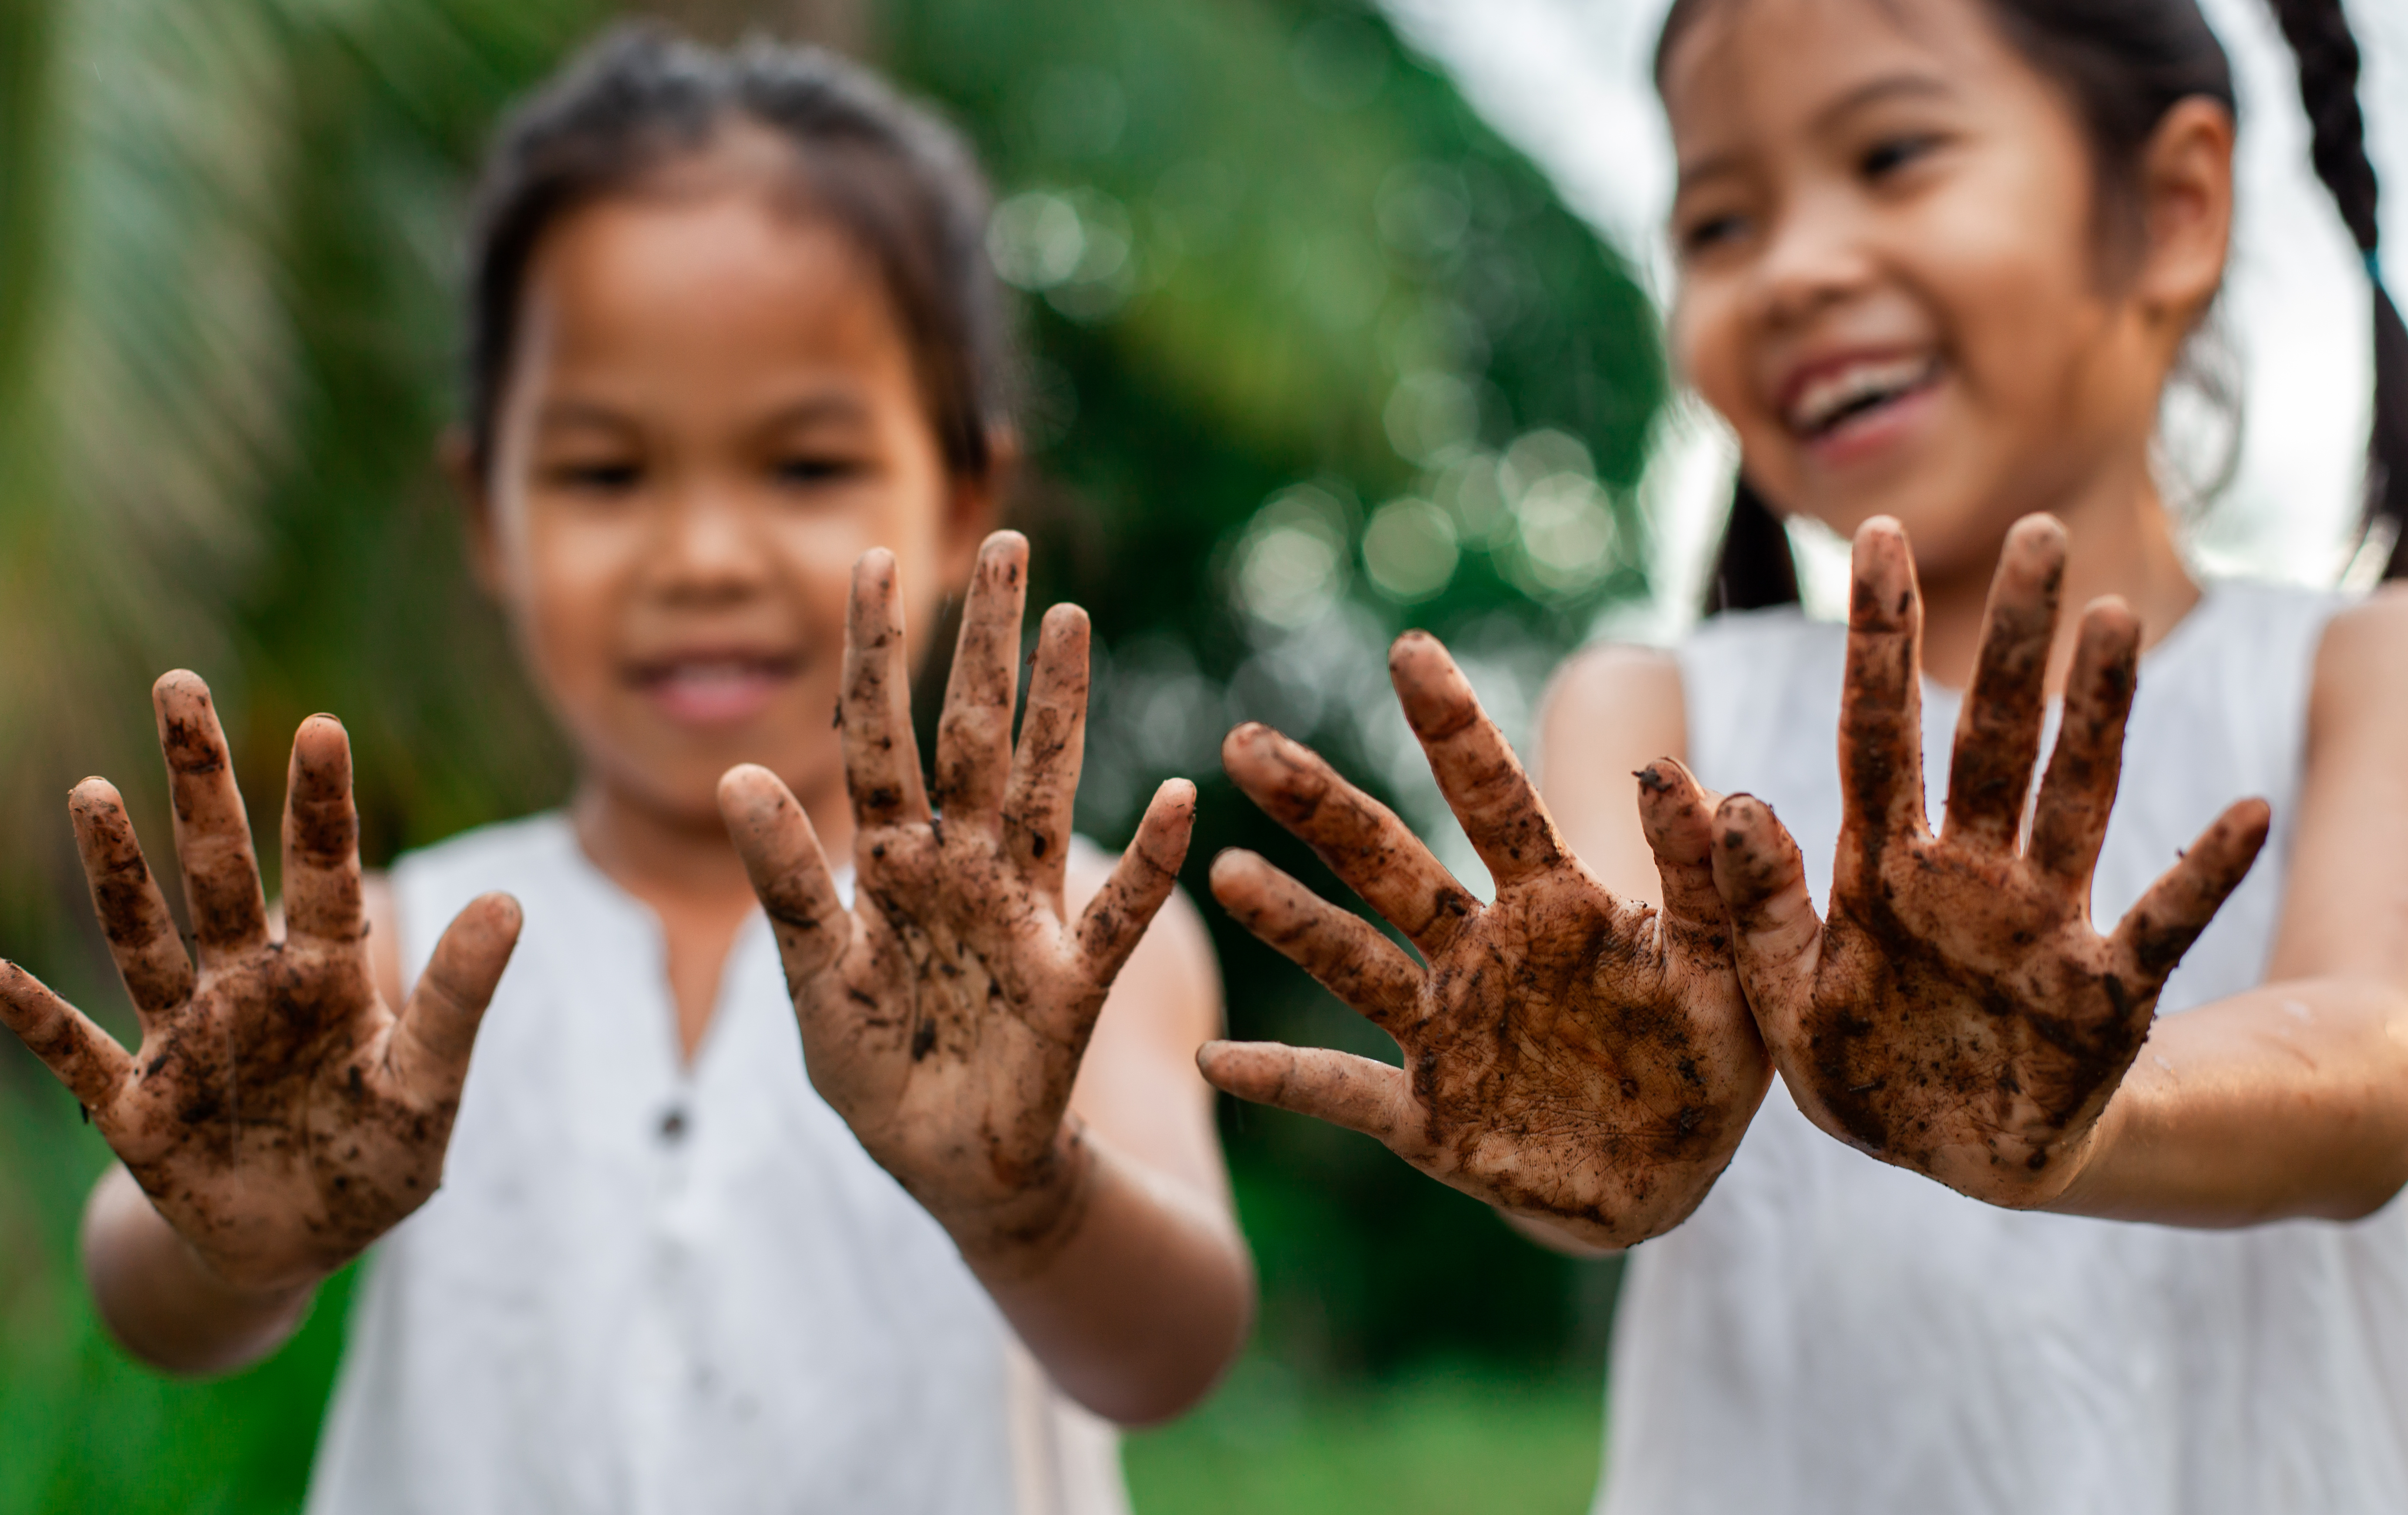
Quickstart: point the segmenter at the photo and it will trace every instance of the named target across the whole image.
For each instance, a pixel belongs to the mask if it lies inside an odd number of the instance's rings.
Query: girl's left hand
[[[758,765],[732,769],[720,785],[721,810],[776,931],[812,1082],[877,1161],[946,1227],[973,1265],[1033,1274],[1076,1232],[1092,1165],[1068,1102],[1082,1054],[1113,979],[1172,890],[1193,824],[1194,787],[1181,779],[1163,784],[1110,880],[1074,922],[1064,910],[1065,865],[1081,758],[1088,680],[1088,622],[1076,606],[1056,606],[1043,620],[1017,755],[1010,740],[1025,593],[1026,540],[1003,531],[984,544],[969,593],[939,732],[934,812],[924,788],[910,719],[909,670],[891,553],[873,550],[854,569],[839,718],[856,833],[854,906],[844,908],[810,823],[783,783]]]
[[[2096,1144],[2102,1113],[2146,1036],[2164,980],[2250,866],[2269,830],[2268,806],[2251,799],[2231,806],[2105,937],[2091,925],[2091,879],[2114,796],[2139,651],[2140,625],[2120,601],[2101,600],[2085,611],[2069,679],[2061,731],[2023,839],[2066,550],[2063,528],[2048,517],[2029,517],[2010,533],[1991,591],[1976,671],[1956,733],[1944,823],[1936,838],[1926,823],[1919,700],[1921,604],[1907,540],[1897,522],[1878,517],[1857,533],[1840,744],[1844,808],[1828,920],[1816,920],[1797,846],[1762,801],[1734,794],[1717,815],[1713,869],[1735,926],[1739,973],[1774,1060],[1801,1108],[1823,1130],[1886,1162],[1921,1171],[1976,1199],[2018,1208],[2047,1206],[2075,1182]]]

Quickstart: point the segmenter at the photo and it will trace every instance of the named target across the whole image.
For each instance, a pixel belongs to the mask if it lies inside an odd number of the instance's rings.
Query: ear
[[[967,584],[975,567],[980,548],[1000,522],[1002,507],[1018,475],[1023,456],[1019,436],[1011,426],[1000,425],[989,429],[988,445],[989,465],[982,475],[952,477],[946,516],[940,531],[939,558],[946,585]]]
[[[2182,101],[2170,110],[2153,134],[2141,164],[2141,188],[2147,247],[2136,291],[2153,317],[2170,328],[2176,341],[2186,336],[2214,297],[2224,274],[2232,227],[2234,126],[2232,114],[2219,103],[2201,97]]]
[[[456,424],[445,427],[437,443],[437,464],[460,502],[464,511],[467,550],[472,577],[488,596],[499,601],[502,588],[499,545],[489,486],[483,471],[478,466],[474,449],[466,429]]]

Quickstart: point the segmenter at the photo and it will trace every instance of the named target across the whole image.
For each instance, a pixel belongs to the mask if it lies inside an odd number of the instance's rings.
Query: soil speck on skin
[[[915,1027],[910,1047],[910,1056],[915,1063],[924,1060],[934,1050],[937,1040],[937,1029],[933,1020],[923,1021]]]

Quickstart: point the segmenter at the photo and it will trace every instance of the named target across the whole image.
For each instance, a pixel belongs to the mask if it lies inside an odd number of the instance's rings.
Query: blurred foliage
[[[996,178],[996,262],[1027,294],[1025,409],[1033,462],[1018,509],[1039,546],[1038,593],[1086,604],[1098,628],[1096,706],[1081,823],[1117,842],[1156,779],[1179,772],[1205,781],[1192,890],[1221,846],[1254,847],[1340,898],[1344,890],[1218,779],[1217,739],[1235,719],[1264,718],[1313,741],[1395,804],[1476,879],[1385,691],[1383,644],[1409,624],[1445,636],[1511,733],[1523,732],[1546,668],[1606,610],[1644,589],[1635,484],[1666,386],[1651,311],[1621,264],[1373,14],[1340,0],[888,0],[871,13],[877,60],[965,126]],[[168,834],[143,690],[161,668],[196,666],[220,693],[254,816],[274,815],[290,730],[310,709],[337,710],[352,731],[369,859],[558,799],[566,763],[494,615],[469,584],[430,444],[451,414],[458,222],[466,176],[494,113],[603,18],[594,0],[0,0],[0,943],[122,1028],[58,800],[87,771],[117,779],[147,836]],[[1226,1128],[1241,1207],[1265,1279],[1260,1369],[1306,1385],[1468,1363],[1492,1373],[1597,1375],[1614,1271],[1544,1254],[1361,1138],[1275,1113],[1229,1110]],[[296,1347],[252,1375],[201,1391],[160,1383],[119,1361],[97,1336],[72,1265],[72,1213],[105,1153],[13,1044],[0,1059],[7,1122],[0,1182],[0,1406],[58,1456],[7,1463],[0,1508],[279,1508],[294,1499],[340,1327],[332,1298]],[[1207,907],[1223,950],[1234,1030],[1394,1056],[1381,1037]],[[1341,1451],[1383,1426],[1440,1445],[1430,1398],[1329,1433]],[[1208,1415],[1184,1446],[1208,1461],[1221,1433]]]
[[[1205,1408],[1172,1426],[1127,1437],[1124,1456],[1134,1506],[1143,1515],[1322,1515],[1356,1511],[1379,1515],[1464,1515],[1468,1512],[1511,1512],[1514,1515],[1582,1515],[1590,1508],[1599,1467],[1602,1385],[1594,1374],[1579,1379],[1504,1379],[1492,1369],[1436,1364],[1393,1379],[1341,1394],[1313,1394],[1265,1363],[1248,1362]]]

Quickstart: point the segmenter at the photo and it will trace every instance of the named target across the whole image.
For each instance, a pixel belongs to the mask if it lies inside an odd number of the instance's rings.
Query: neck
[[[2183,562],[2144,454],[2049,504],[2068,533],[2068,557],[2060,598],[2061,610],[2046,683],[2052,696],[2062,693],[2084,607],[2100,596],[2119,595],[2142,621],[2144,650],[2159,641],[2196,604],[2200,594]],[[1937,571],[1920,579],[1925,609],[1922,665],[1928,675],[1942,685],[1964,690],[1972,677],[1997,553],[1995,550],[1950,570]]]

